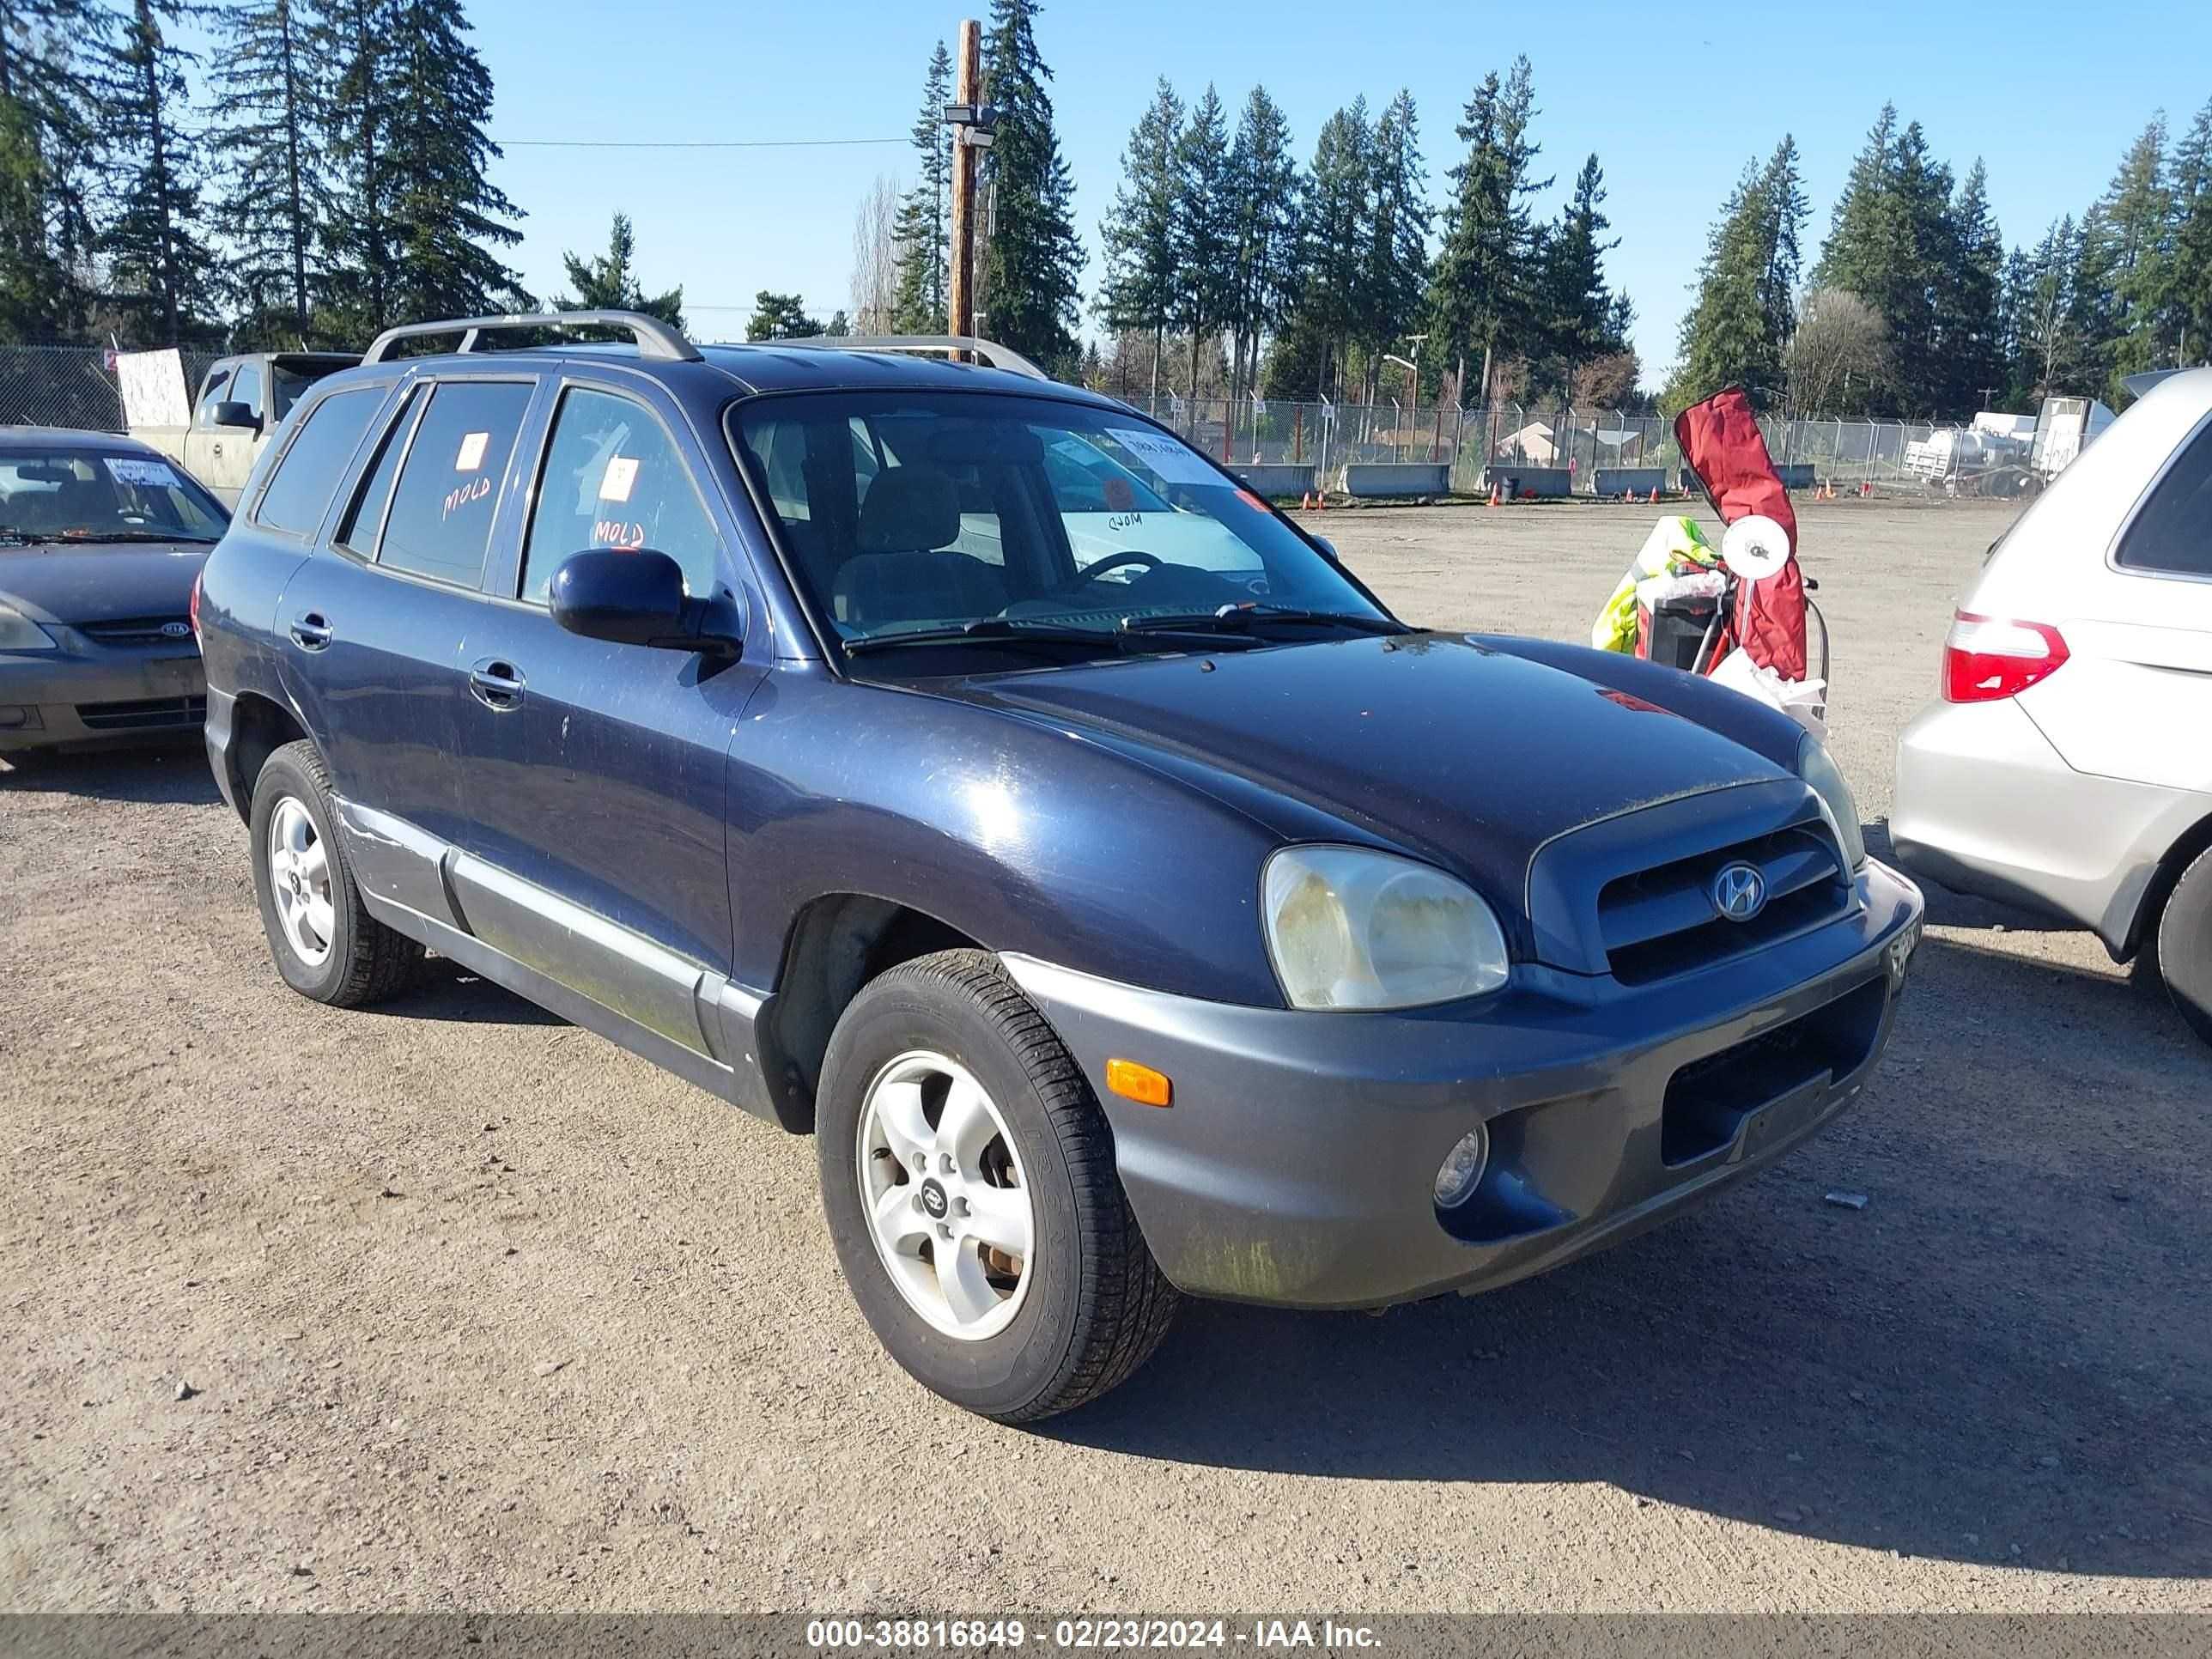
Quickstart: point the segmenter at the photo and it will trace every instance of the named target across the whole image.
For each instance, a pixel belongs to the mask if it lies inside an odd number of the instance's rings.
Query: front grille
[[[1669,1166],[1692,1162],[1733,1143],[1746,1117],[1825,1075],[1832,1082],[1845,1079],[1867,1062],[1880,1031],[1887,998],[1886,981],[1878,977],[1818,1009],[1747,1041],[1684,1066],[1668,1082],[1662,1107],[1661,1156]]]
[[[78,629],[88,638],[105,644],[188,643],[191,638],[188,617],[175,615],[112,619],[99,622],[78,624]],[[164,634],[165,627],[183,626],[187,631],[182,635]]]
[[[206,700],[204,695],[76,705],[76,714],[85,726],[97,730],[177,727],[203,724],[205,719]]]
[[[1824,823],[1814,820],[1614,879],[1599,894],[1599,926],[1610,972],[1623,984],[1643,985],[1682,975],[1749,952],[1844,914],[1851,902],[1849,876]],[[1740,922],[1720,916],[1711,898],[1714,881],[1723,868],[1740,861],[1757,868],[1765,883],[1765,907],[1751,921]]]

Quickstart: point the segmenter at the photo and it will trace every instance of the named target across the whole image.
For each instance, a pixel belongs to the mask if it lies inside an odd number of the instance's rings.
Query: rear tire
[[[841,1018],[830,1040],[817,1098],[817,1140],[827,1218],[848,1283],[865,1317],[894,1360],[927,1387],[954,1404],[1006,1424],[1032,1421],[1085,1404],[1124,1381],[1153,1352],[1169,1328],[1179,1299],[1150,1255],[1119,1182],[1109,1131],[1082,1072],[1046,1021],[988,952],[959,949],[895,966],[865,987]],[[993,1243],[1011,1237],[1027,1244],[1019,1256]]]
[[[330,1006],[350,1007],[373,1005],[412,986],[420,978],[424,947],[386,927],[369,914],[362,902],[337,823],[323,761],[311,742],[286,744],[271,753],[256,778],[250,817],[254,884],[272,957],[283,981],[301,994]]]
[[[2168,897],[2160,917],[2156,942],[2156,970],[2174,1005],[2200,1039],[2212,1044],[2212,851],[2206,851],[2187,867]]]

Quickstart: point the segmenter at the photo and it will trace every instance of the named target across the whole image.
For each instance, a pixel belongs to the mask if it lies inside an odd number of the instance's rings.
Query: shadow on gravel
[[[103,800],[179,805],[210,805],[221,798],[197,732],[191,739],[141,748],[75,753],[39,753],[7,761],[0,775],[0,791],[47,792]]]
[[[435,1019],[471,1024],[557,1026],[569,1022],[451,960],[434,957],[427,964],[422,985],[401,997],[356,1012],[412,1019]]]
[[[1779,1165],[1654,1233],[1562,1271],[1475,1298],[1444,1297],[1370,1318],[1193,1304],[1154,1362],[1096,1406],[1042,1430],[1091,1446],[1212,1466],[1386,1480],[1602,1483],[1717,1516],[1879,1551],[2081,1572],[2212,1577],[2212,1303],[2204,1250],[2212,1189],[2212,1066],[2168,1011],[2124,982],[1928,941],[1883,1071],[1860,1105]],[[1834,1188],[1866,1194],[1863,1211],[1826,1203]]]

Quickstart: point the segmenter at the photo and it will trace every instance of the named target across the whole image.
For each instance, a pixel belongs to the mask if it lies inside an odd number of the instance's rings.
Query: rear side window
[[[533,387],[527,382],[448,382],[434,388],[407,447],[391,498],[378,555],[380,563],[472,589],[480,585],[501,484]]]
[[[2203,426],[2168,470],[2124,534],[2118,552],[2118,563],[2125,568],[2160,573],[2212,577],[2212,424]]]
[[[717,580],[719,539],[679,451],[662,423],[642,406],[626,398],[577,387],[566,392],[559,407],[531,520],[523,576],[523,598],[544,603],[554,569],[572,553],[593,548],[651,549],[668,554],[683,568],[688,591],[696,597],[711,593]]]
[[[310,536],[319,527],[328,503],[386,393],[382,386],[334,393],[306,411],[302,426],[290,438],[256,509],[255,522],[264,527]]]
[[[373,558],[398,471],[421,400],[419,387],[410,387],[399,411],[388,428],[369,476],[339,530],[337,544]]]

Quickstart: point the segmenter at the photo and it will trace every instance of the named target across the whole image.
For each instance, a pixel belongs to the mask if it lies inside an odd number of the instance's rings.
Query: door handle
[[[483,659],[471,665],[469,673],[471,693],[480,702],[496,711],[508,710],[520,706],[526,683],[522,674],[511,665],[501,659]]]
[[[211,444],[211,453],[218,458],[223,454],[223,448],[222,443],[218,441]]]
[[[333,631],[323,616],[317,612],[308,611],[297,617],[289,626],[290,636],[301,648],[311,651],[319,651],[328,647],[333,639]]]

